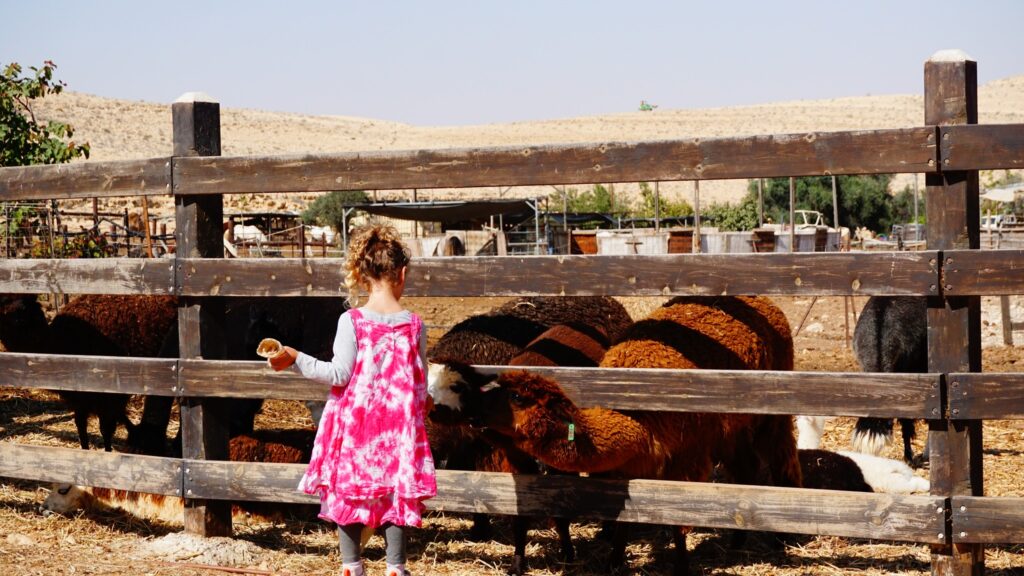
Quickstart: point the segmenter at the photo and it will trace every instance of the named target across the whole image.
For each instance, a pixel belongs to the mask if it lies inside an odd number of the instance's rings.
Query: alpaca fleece
[[[36,296],[5,296],[0,299],[0,336],[10,352],[143,357],[157,357],[165,337],[175,324],[177,316],[177,299],[170,296],[83,295],[74,299],[61,309],[48,325]],[[97,415],[105,451],[111,451],[113,436],[119,423],[132,426],[125,414],[130,395],[109,393],[58,391],[59,395],[73,411],[81,447],[87,449],[89,445],[87,429],[88,416]]]
[[[518,448],[556,469],[615,477],[707,481],[717,461],[736,482],[801,487],[801,474],[791,416],[632,411],[577,407],[554,381],[526,371],[513,371],[500,374],[493,389],[470,385],[466,411],[496,433],[508,437]],[[770,300],[759,297],[679,297],[630,327],[602,358],[601,367],[785,370],[793,367],[793,344],[787,318]],[[676,531],[677,574],[687,572],[686,534],[688,527]],[[624,537],[617,536],[611,563],[622,563],[625,544]]]

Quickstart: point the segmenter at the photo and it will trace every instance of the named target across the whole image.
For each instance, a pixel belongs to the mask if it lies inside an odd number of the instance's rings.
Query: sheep
[[[553,325],[577,323],[600,327],[608,336],[610,342],[614,342],[632,322],[628,313],[618,301],[608,297],[585,297],[524,297],[511,300],[493,311],[470,317],[456,324],[435,344],[427,351],[428,358],[442,357],[460,359],[469,364],[504,365],[536,337]]]
[[[875,492],[904,493],[927,492],[929,488],[928,480],[916,476],[908,465],[899,461],[854,451],[837,451],[840,456],[853,460],[858,467],[861,475]],[[826,419],[822,417],[799,416],[796,421],[799,432],[798,445],[802,456],[805,452],[818,452]]]
[[[49,324],[36,296],[9,296],[0,297],[0,337],[9,351],[62,354],[145,357],[157,356],[166,333],[175,323],[177,311],[175,298],[168,296],[150,296],[88,295],[75,298],[56,314]],[[98,416],[104,450],[111,451],[113,437],[119,423],[131,430],[132,424],[125,414],[130,395],[124,394],[71,391],[58,391],[59,395],[72,409],[80,444],[83,449],[89,449],[87,422],[91,413]]]
[[[609,344],[607,333],[620,335],[632,320],[620,303],[609,297],[526,297],[513,300],[486,314],[471,317],[459,323],[427,351],[432,364],[429,370],[429,388],[435,391],[445,387],[441,381],[449,377],[442,368],[448,363],[463,364],[596,366]],[[441,467],[449,469],[534,473],[540,471],[534,459],[497,438],[459,426],[461,419],[443,408],[432,413],[429,432],[432,450]],[[514,552],[510,573],[522,574],[525,569],[526,519],[517,516],[513,518]],[[569,536],[568,521],[556,519],[556,529],[560,536],[563,559],[572,561],[575,554]],[[489,523],[485,514],[475,514],[471,538],[481,540],[489,536]]]
[[[717,460],[739,483],[758,481],[760,470],[768,471],[766,481],[779,486],[801,487],[801,473],[790,417],[735,414],[701,414],[674,412],[616,411],[598,407],[581,409],[568,399],[555,381],[521,369],[490,377],[474,374],[448,378],[449,389],[436,391],[434,404],[447,406],[555,469],[610,477],[707,481]],[[787,319],[768,299],[756,297],[679,297],[630,327],[603,357],[601,367],[758,369],[791,370],[794,349]],[[676,556],[675,573],[684,574],[689,570],[685,538],[688,527],[675,531]],[[625,531],[617,530],[610,563],[615,567],[624,564]]]
[[[802,487],[807,488],[867,492],[874,492],[872,486],[866,482],[863,472],[855,460],[845,455],[830,451],[818,449],[798,449],[798,455],[801,467]]]
[[[863,372],[909,373],[928,373],[927,342],[927,302],[925,297],[898,297],[872,296],[862,310],[854,331],[853,348],[856,359]],[[887,444],[893,440],[893,419],[871,418],[858,418],[853,435],[852,445],[855,450],[878,456]],[[903,458],[909,463],[915,463],[912,441],[915,436],[915,423],[913,419],[900,418],[903,441]],[[927,450],[922,456],[923,461],[927,459]]]
[[[279,298],[273,297],[255,298],[232,298],[225,308],[225,358],[232,360],[255,360],[260,358],[255,352],[258,342],[264,337],[273,337],[293,344],[310,354],[324,360],[329,360],[332,354],[332,345],[338,318],[348,307],[343,299],[331,298],[299,297]],[[173,397],[149,396],[145,399],[142,418],[135,430],[129,432],[129,447],[142,454],[179,456],[181,452],[181,430],[170,442],[164,437],[169,426],[173,402]],[[261,399],[235,399],[227,406],[228,437],[253,433],[256,416],[262,406]],[[178,357],[178,335],[175,329],[166,339],[160,353],[160,357]],[[312,413],[314,427],[319,419],[318,410],[322,410],[323,402],[306,402]]]

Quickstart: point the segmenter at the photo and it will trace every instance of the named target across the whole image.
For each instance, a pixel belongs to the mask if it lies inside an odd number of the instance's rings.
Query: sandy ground
[[[221,562],[252,574],[337,574],[336,534],[325,524],[294,520],[268,522],[255,518],[235,525],[235,540],[218,541],[210,550],[196,552],[177,524],[141,519],[117,510],[82,512],[69,517],[43,515],[38,508],[50,490],[48,485],[23,481],[1,481],[0,486],[0,566],[13,574],[206,575],[223,572],[202,566]],[[929,552],[926,546],[826,536],[804,538],[779,551],[758,536],[744,550],[729,550],[727,532],[699,529],[689,538],[693,573],[732,575],[928,574]],[[435,514],[409,538],[412,573],[473,576],[503,574],[511,553],[509,524],[499,519],[493,541],[470,542],[468,518],[455,514]],[[843,298],[777,298],[796,333],[796,369],[812,371],[857,371],[846,337],[854,325],[853,315],[866,299],[854,298],[844,316]],[[6,390],[0,392],[0,440],[74,447],[73,423],[50,393]],[[574,524],[573,535],[579,550],[579,561],[568,566],[559,561],[557,538],[552,528],[544,523],[532,532],[528,555],[533,574],[571,574],[584,576],[606,574],[607,545],[595,538],[599,525],[593,522]],[[1024,467],[1024,421],[998,421],[985,423],[985,483],[987,495],[1024,496],[1018,472]],[[432,339],[465,316],[491,309],[505,298],[408,298],[407,305],[424,316]],[[670,534],[664,527],[639,527],[628,549],[631,574],[670,574],[671,568]],[[983,308],[984,371],[1019,371],[1024,364],[1024,351],[1002,345],[997,299],[986,299]],[[309,425],[308,413],[295,402],[268,402],[257,422],[258,427],[289,427]],[[1024,545],[990,547],[986,553],[989,574],[1006,575],[1024,573]],[[841,417],[830,422],[823,442],[828,449],[846,448],[853,420]],[[632,317],[639,318],[663,302],[657,298],[622,298]],[[375,535],[366,551],[371,573],[383,573],[383,540]],[[919,427],[916,451],[923,450],[923,427]],[[1015,301],[1013,315],[1024,318],[1024,308]],[[886,456],[899,457],[899,448],[892,446]],[[927,467],[917,472],[927,477]],[[186,543],[193,551],[183,553]]]

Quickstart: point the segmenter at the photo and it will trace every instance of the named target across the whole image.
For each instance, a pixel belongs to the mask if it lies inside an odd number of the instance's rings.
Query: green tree
[[[52,77],[56,64],[46,60],[41,68],[30,67],[31,75],[21,78],[22,68],[18,63],[11,63],[4,67],[0,79],[0,166],[14,166],[65,163],[82,156],[89,158],[89,143],[77,144],[72,139],[74,132],[69,124],[51,120],[44,123],[37,119],[32,108],[32,101],[50,94],[59,94],[67,84]]]
[[[639,205],[634,207],[633,213],[635,217],[650,218],[655,217],[655,196],[654,191],[649,184],[642,181],[639,185]],[[683,217],[693,215],[694,211],[691,205],[684,200],[674,201],[661,196],[659,210],[661,217]]]
[[[613,213],[615,209],[614,186],[610,185],[595,184],[591,189],[580,192],[576,187],[565,190],[569,212],[578,213]],[[549,197],[549,203],[556,206],[561,206],[563,202],[562,192],[553,192]]]
[[[300,218],[305,224],[323,226],[329,225],[339,232],[345,229],[345,207],[369,202],[369,198],[364,191],[356,190],[352,191],[334,191],[319,197],[300,214]]]
[[[893,207],[893,197],[887,192],[891,177],[887,175],[868,175],[864,176],[839,176],[835,179],[839,204],[839,219],[841,225],[851,227],[863,226],[876,231],[888,231],[894,222]],[[795,178],[796,209],[819,210],[827,223],[833,225],[832,180],[830,176]],[[779,223],[788,220],[789,206],[789,178],[765,179],[763,191],[765,217]],[[748,193],[742,203],[757,203],[757,181],[751,181],[748,186]]]
[[[722,231],[736,231],[751,230],[757,227],[758,223],[756,197],[754,202],[744,201],[737,205],[713,203],[702,212],[702,221],[711,223]]]

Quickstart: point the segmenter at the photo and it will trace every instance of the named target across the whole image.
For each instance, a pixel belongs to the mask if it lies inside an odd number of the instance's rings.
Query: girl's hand
[[[276,371],[281,371],[291,366],[295,361],[297,357],[298,351],[289,346],[284,346],[280,353],[268,359],[269,366]]]

